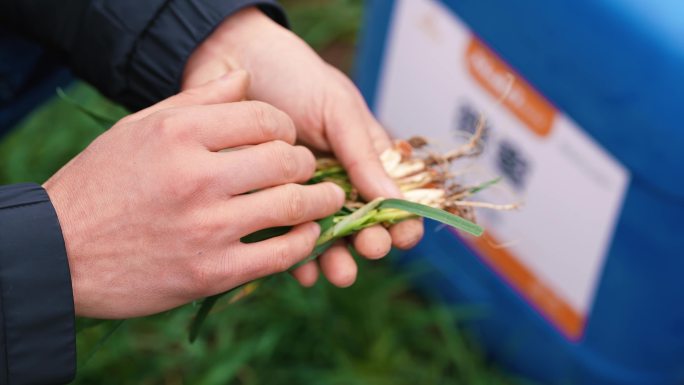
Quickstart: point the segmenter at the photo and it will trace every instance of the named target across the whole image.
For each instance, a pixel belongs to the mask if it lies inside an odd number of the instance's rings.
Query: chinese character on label
[[[469,137],[473,135],[479,123],[481,113],[476,110],[473,106],[468,103],[462,103],[456,112],[455,123],[456,134],[459,139],[462,138],[464,133]],[[491,129],[489,122],[486,122],[481,141],[484,144],[488,143],[489,133]]]
[[[499,142],[498,152],[496,160],[496,164],[499,170],[511,184],[514,187],[518,190],[523,190],[530,170],[530,164],[527,159],[514,144],[507,140],[504,139]]]

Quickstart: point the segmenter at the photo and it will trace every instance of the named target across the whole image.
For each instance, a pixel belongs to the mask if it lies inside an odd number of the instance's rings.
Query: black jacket
[[[67,65],[78,76],[93,84],[105,95],[133,110],[145,107],[178,92],[185,62],[194,49],[229,15],[244,7],[255,5],[281,24],[285,23],[284,16],[274,0],[0,0],[0,43],[11,42],[14,48],[39,43],[43,48],[16,49],[12,52],[0,52],[0,56],[16,58],[26,52],[30,62],[49,60]],[[70,382],[75,374],[76,361],[73,300],[68,262],[58,218],[47,194],[40,185],[28,183],[0,187],[0,385],[55,384]],[[17,76],[0,62],[0,111],[4,106],[14,116],[18,113],[11,100],[27,95],[32,76]],[[16,44],[17,35],[30,40]]]

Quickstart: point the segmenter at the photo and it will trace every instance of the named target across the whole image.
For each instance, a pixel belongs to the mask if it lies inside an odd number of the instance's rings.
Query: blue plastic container
[[[442,95],[451,92],[437,83],[422,90],[424,72],[448,71],[455,62],[427,55],[416,37],[415,56],[396,54],[404,40],[413,40],[409,27],[398,27],[399,7],[420,7],[423,2],[438,13],[433,17],[459,20],[531,87],[537,90],[562,117],[572,121],[588,140],[623,168],[625,185],[608,230],[605,247],[592,276],[582,285],[587,293],[580,302],[581,323],[577,329],[564,328],[555,317],[509,274],[482,254],[481,250],[448,231],[435,231],[435,225],[429,223],[426,239],[408,256],[436,267],[426,285],[450,301],[479,304],[487,308],[486,315],[471,326],[499,363],[549,384],[684,384],[684,118],[684,2],[677,0],[447,0],[369,1],[363,42],[357,70],[357,81],[372,108],[385,123],[429,121],[441,113]],[[449,41],[450,28],[431,25],[427,13],[423,29],[437,41]],[[565,218],[536,216],[539,231],[552,232]],[[582,244],[584,235],[568,231],[557,238]],[[415,76],[414,87],[396,86],[390,93],[382,88]],[[577,254],[577,267],[564,258],[568,272],[582,270],[583,256]],[[421,104],[411,108],[412,90],[420,94]],[[446,45],[444,52],[460,47]],[[441,135],[427,130],[425,136]],[[508,182],[514,187],[515,177]]]

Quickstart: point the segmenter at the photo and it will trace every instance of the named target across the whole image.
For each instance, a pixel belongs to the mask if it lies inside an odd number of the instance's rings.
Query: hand
[[[315,168],[315,159],[308,149],[294,145],[295,126],[286,114],[264,103],[242,101],[249,83],[245,71],[236,71],[231,75],[177,95],[123,119],[48,180],[44,185],[55,207],[63,231],[71,273],[76,313],[81,316],[101,318],[127,318],[160,312],[199,298],[222,292],[248,281],[287,269],[310,254],[320,231],[314,220],[335,213],[343,205],[344,194],[340,188],[331,183],[307,186],[292,183],[309,180]],[[261,229],[288,225],[295,226],[288,234],[257,243],[242,244],[240,238]],[[230,152],[217,152],[230,147]]]
[[[378,155],[391,145],[388,135],[370,113],[360,93],[346,76],[324,62],[298,37],[274,22],[255,8],[242,11],[224,21],[210,37],[195,51],[186,65],[183,87],[190,88],[236,68],[246,68],[253,80],[248,91],[249,98],[269,103],[287,113],[294,120],[299,141],[317,150],[333,152],[346,168],[354,184],[367,200],[377,197],[400,197],[401,193],[384,171]],[[389,232],[380,226],[367,229],[355,236],[354,247],[367,258],[380,258],[389,252],[391,244],[404,249],[414,246],[422,236],[422,224],[418,219],[403,222],[390,228]],[[338,243],[319,259],[320,267],[331,282],[339,286],[348,286],[355,281],[357,267],[343,243]],[[303,285],[312,285],[317,280],[318,270],[313,262],[298,269],[294,274]]]

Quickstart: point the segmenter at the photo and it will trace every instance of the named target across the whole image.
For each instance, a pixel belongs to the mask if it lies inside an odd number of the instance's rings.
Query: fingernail
[[[339,197],[337,197],[339,202],[342,204],[343,204],[346,198],[346,194],[344,190],[339,186],[331,182],[334,187],[332,188],[335,190],[335,194]]]
[[[386,193],[386,198],[401,198],[403,195],[401,191],[397,185],[390,179],[386,178],[385,178],[380,182],[380,186]]]
[[[320,234],[321,229],[319,224],[315,222],[311,222],[308,229],[311,233],[313,237],[318,238]]]

